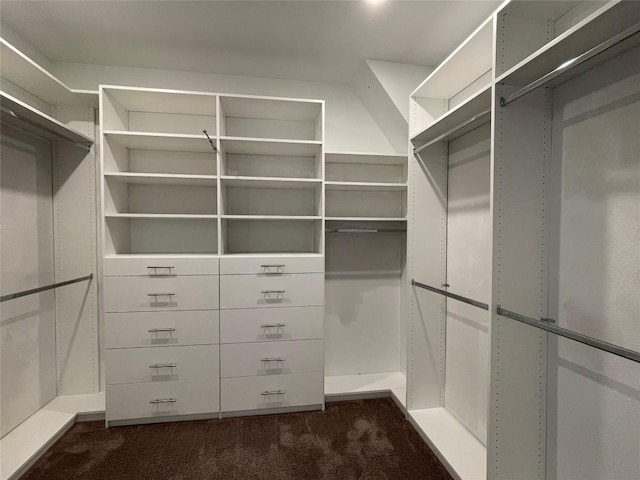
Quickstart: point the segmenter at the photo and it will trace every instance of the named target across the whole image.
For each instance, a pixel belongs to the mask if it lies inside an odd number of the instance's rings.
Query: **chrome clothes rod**
[[[548,83],[559,76],[607,50],[630,37],[640,32],[640,23],[638,23],[576,57],[565,62],[554,70],[548,73],[505,98],[500,97],[500,106],[505,107],[510,103],[524,96],[542,86]]]
[[[454,127],[442,134],[417,148],[413,148],[413,153],[417,154],[423,150],[436,143],[443,140],[462,129],[479,120],[483,117],[490,115],[491,110],[487,109],[471,118]]]
[[[217,152],[217,149],[209,135],[207,129],[203,129],[202,131],[208,140],[214,151],[215,152]]]
[[[640,363],[640,352],[625,348],[612,344],[554,325],[555,320],[551,319],[538,319],[519,314],[502,308],[499,304],[497,307],[497,314],[528,325],[572,340],[621,357],[635,362]]]
[[[81,277],[76,278],[71,280],[60,282],[55,283],[41,287],[35,288],[1,296],[0,301],[1,302],[34,294],[49,290],[68,285],[81,282],[87,280],[93,280],[93,274],[89,274],[89,275]]]
[[[405,233],[408,231],[405,229],[383,228],[379,229],[363,228],[338,228],[334,229],[325,229],[325,232],[330,233]]]
[[[466,297],[448,292],[444,290],[434,287],[412,280],[411,284],[420,288],[425,289],[438,294],[457,300],[461,302],[469,304],[487,311],[489,310],[488,304]]]

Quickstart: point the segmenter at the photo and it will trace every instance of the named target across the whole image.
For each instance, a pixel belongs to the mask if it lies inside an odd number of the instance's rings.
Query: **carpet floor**
[[[332,480],[398,480],[402,479],[447,480],[451,477],[390,399],[368,400],[328,403],[325,411],[186,422],[180,422],[104,429],[104,422],[77,423],[23,476],[23,480],[56,480],[61,479],[104,480],[109,479],[164,480],[220,479],[291,480],[313,479]]]

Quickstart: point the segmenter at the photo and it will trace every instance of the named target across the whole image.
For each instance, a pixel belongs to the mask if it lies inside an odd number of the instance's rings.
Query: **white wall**
[[[3,128],[1,153],[0,222],[1,241],[0,292],[7,294],[54,283],[54,251],[51,151],[50,143],[23,134],[11,133],[8,128]],[[0,374],[1,410],[1,435],[5,434],[32,414],[56,395],[56,338],[55,299],[53,290],[7,301],[1,304],[0,334],[1,370]]]
[[[99,84],[128,85],[133,86],[249,94],[321,99],[326,100],[325,137],[327,151],[357,151],[377,153],[396,153],[380,128],[349,85],[336,83],[307,82],[257,77],[211,74],[80,64],[56,63],[53,72],[73,88],[90,89],[97,89]]]
[[[640,134],[640,49],[637,48],[555,89],[554,95],[553,154],[556,202],[560,201],[561,209],[555,208],[555,227],[552,231],[553,251],[550,292],[550,315],[558,319],[559,325],[605,341],[640,351]],[[548,479],[640,479],[640,368],[637,364],[571,341],[550,336],[549,352]]]

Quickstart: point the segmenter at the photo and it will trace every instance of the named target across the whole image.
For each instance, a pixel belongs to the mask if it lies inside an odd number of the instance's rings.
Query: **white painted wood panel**
[[[126,312],[176,310],[207,310],[219,308],[218,276],[212,275],[202,275],[198,276],[162,277],[110,276],[104,278],[104,303],[106,312]]]
[[[303,373],[299,374],[227,378],[221,379],[221,410],[225,412],[255,410],[310,405],[321,405],[323,401],[323,386],[324,378],[322,373]]]
[[[299,273],[319,273],[324,272],[324,258],[318,255],[312,256],[272,256],[222,257],[220,260],[220,274],[229,274],[277,275]]]
[[[217,379],[219,375],[219,347],[215,345],[200,345],[196,346],[177,346],[142,348],[106,349],[106,360],[108,367],[106,374],[106,385],[137,383],[177,381],[204,379]]]
[[[289,341],[227,344],[220,346],[220,373],[221,377],[240,377],[298,373],[323,372],[323,340],[301,340],[299,341]]]
[[[320,273],[310,273],[308,274],[285,274],[277,276],[251,275],[221,275],[220,280],[220,308],[225,309],[268,307],[272,308],[296,306],[320,306],[324,304],[324,275]]]
[[[219,412],[219,380],[207,380],[196,380],[172,382],[107,385],[106,390],[106,421],[130,419],[141,419],[145,418],[158,419],[169,416],[209,413]],[[174,399],[173,403],[149,403],[152,401]]]
[[[287,340],[321,339],[323,335],[323,307],[294,307],[274,309],[264,308],[225,310],[220,310],[220,343],[263,342],[275,342]]]
[[[137,312],[129,313],[105,313],[105,343],[108,348],[150,347],[209,344],[218,343],[219,333],[219,310],[199,310],[197,311]]]
[[[218,273],[219,269],[219,261],[218,257],[208,257],[200,255],[194,255],[189,257],[155,256],[148,256],[105,257],[103,264],[103,274],[106,276],[124,276],[128,275],[139,276],[173,276],[196,275],[214,275]]]

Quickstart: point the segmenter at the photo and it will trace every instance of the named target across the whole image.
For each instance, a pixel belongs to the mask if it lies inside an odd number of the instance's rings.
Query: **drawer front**
[[[217,413],[219,409],[219,380],[193,380],[188,381],[153,383],[106,385],[106,417],[108,421],[117,420],[151,418],[160,418],[168,416],[210,413]]]
[[[132,257],[123,258],[119,257],[105,257],[103,264],[103,274],[106,276],[169,276],[192,275],[214,275],[219,273],[219,261],[218,257],[210,258],[205,257],[197,258],[171,257]]]
[[[285,375],[262,376],[250,377],[226,378],[221,379],[222,412],[241,411],[309,405],[323,404],[323,372]]]
[[[198,311],[174,311],[119,313],[105,313],[105,340],[107,348],[118,348],[214,344],[219,342],[219,310],[200,310]]]
[[[113,276],[104,277],[104,300],[106,312],[123,312],[177,310],[194,310],[219,309],[219,276],[215,275],[202,276],[161,277]]]
[[[297,273],[324,273],[324,257],[316,256],[311,256],[307,257],[303,256],[289,257],[285,256],[279,257],[267,256],[265,257],[244,257],[226,258],[224,257],[220,259],[220,270],[221,274],[230,274],[277,275]]]
[[[221,310],[220,315],[220,337],[221,343],[265,342],[288,340],[323,339],[324,307],[293,307],[291,308],[265,309],[261,308],[253,309]]]
[[[226,275],[220,276],[221,287],[220,285],[221,308],[227,309],[242,308],[304,306],[322,306],[324,302],[324,273],[311,273],[309,274],[287,274],[276,276],[250,275]]]
[[[241,377],[300,373],[323,372],[323,340],[303,340],[295,341],[226,344],[220,347],[221,377]]]
[[[110,349],[106,351],[106,381],[107,385],[116,384],[179,381],[205,379],[217,379],[219,375],[219,345],[200,345],[196,346],[162,347],[146,348]]]

